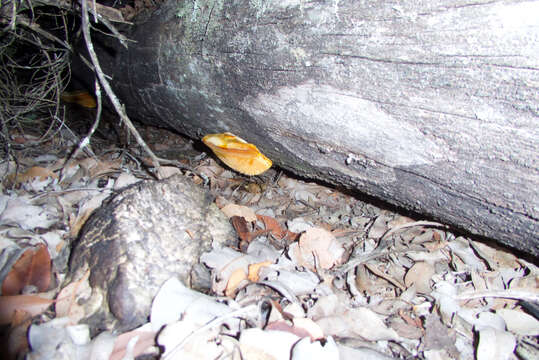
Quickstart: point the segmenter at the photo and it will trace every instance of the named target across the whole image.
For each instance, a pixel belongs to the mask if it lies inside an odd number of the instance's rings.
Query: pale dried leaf
[[[141,181],[141,180],[137,178],[133,175],[129,173],[123,172],[118,176],[114,184],[114,190],[118,190],[135,183]]]
[[[150,319],[154,330],[158,331],[163,325],[175,322],[179,319],[195,318],[202,325],[212,320],[216,317],[224,315],[232,311],[229,307],[216,301],[216,299],[207,295],[197,292],[186,287],[177,278],[171,278],[164,283],[154,299],[152,305]],[[231,319],[229,324],[236,324],[237,320]]]
[[[159,171],[162,176],[163,179],[165,179],[169,177],[174,175],[181,174],[181,172],[179,168],[172,166],[161,166]]]
[[[27,359],[32,360],[65,359],[76,359],[105,360],[109,359],[114,346],[115,336],[108,332],[103,332],[90,341],[90,335],[88,325],[69,325],[71,321],[67,318],[56,318],[46,323],[31,326],[28,334],[29,342],[33,351],[28,354]]]
[[[17,295],[13,296],[0,296],[0,324],[9,324],[16,310],[24,310],[34,316],[42,313],[49,308],[54,301],[49,299],[34,295]]]
[[[51,231],[40,235],[41,238],[44,239],[47,245],[51,258],[56,258],[67,243],[63,238],[66,232],[62,230],[54,230],[56,231]]]
[[[316,321],[321,318],[340,312],[344,312],[346,310],[342,307],[343,305],[340,300],[336,294],[332,294],[326,296],[320,297],[316,303],[312,307],[308,309],[308,313],[309,317]]]
[[[312,341],[308,338],[304,338],[299,341],[293,346],[291,360],[339,360],[339,351],[335,342],[331,336],[327,340],[323,346],[319,341],[310,342]]]
[[[140,327],[131,331],[122,334],[117,337],[115,342],[113,351],[109,360],[127,360],[123,357],[128,353],[131,352],[131,359],[148,352],[148,350],[154,347],[156,332],[152,330],[152,325],[148,323]]]
[[[58,295],[55,305],[56,317],[66,317],[70,319],[72,324],[77,324],[85,315],[84,306],[79,304],[79,300],[89,298],[91,295],[91,288],[88,281],[90,272],[89,269],[79,281],[72,282],[62,289]]]
[[[219,327],[212,327],[200,330],[202,324],[193,318],[190,318],[167,325],[159,334],[157,340],[158,344],[165,350],[161,358],[168,360],[188,360],[211,359],[217,359],[222,352],[222,350],[216,339],[219,335]],[[184,341],[187,337],[189,341]]]
[[[259,272],[259,277],[265,281],[263,282],[272,282],[280,285],[286,289],[292,294],[296,296],[306,295],[312,293],[316,287],[320,282],[319,278],[312,271],[307,271],[287,270],[279,266],[279,264],[261,268]]]
[[[124,19],[121,11],[112,7],[107,6],[97,3],[95,4],[97,12],[108,20],[114,22],[118,22],[123,23],[127,22]]]
[[[468,240],[462,237],[459,237],[454,240],[449,242],[448,245],[451,250],[455,254],[467,265],[472,269],[481,271],[486,269],[486,267],[482,261],[475,254],[473,250],[470,246]]]
[[[43,205],[39,206],[32,205],[30,201],[22,197],[11,197],[9,200],[5,209],[0,216],[0,225],[15,224],[26,230],[38,228],[42,228],[46,229],[57,222],[59,218],[58,212],[55,208]]]
[[[272,264],[272,261],[265,261],[257,263],[248,265],[248,280],[252,282],[256,282],[259,281],[260,275],[259,277],[259,272],[262,267],[264,267],[268,266]]]
[[[428,263],[424,262],[416,262],[407,272],[404,278],[404,280],[406,287],[410,287],[414,283],[416,287],[416,290],[420,293],[424,294],[428,294],[431,292],[430,281],[435,272],[434,266]]]
[[[250,328],[252,329],[243,330],[241,333],[239,342],[242,353],[246,359],[266,359],[268,360],[289,359],[292,346],[299,340],[299,337],[289,332],[279,331],[266,331],[256,328]]]
[[[389,217],[383,215],[379,215],[381,216],[378,216],[369,230],[368,235],[369,238],[374,239],[378,239],[382,237],[386,232],[388,228],[387,224],[390,219]]]
[[[423,339],[423,343],[426,350],[439,350],[443,349],[447,350],[451,352],[456,352],[454,345],[456,337],[455,331],[450,329],[442,323],[439,316],[435,313],[431,313],[426,317],[424,327],[425,325],[425,336]]]
[[[305,318],[305,311],[302,306],[298,303],[291,303],[289,304],[288,304],[282,308],[282,313],[292,318]]]
[[[421,328],[412,324],[406,322],[399,318],[393,318],[390,324],[390,328],[396,331],[397,334],[401,337],[409,339],[420,339],[424,334]]]
[[[256,222],[257,218],[257,217],[254,211],[250,208],[245,206],[233,204],[229,204],[220,209],[228,218],[230,218],[234,216],[238,216],[242,217],[248,222]]]
[[[79,211],[77,217],[71,227],[70,233],[72,237],[76,237],[82,227],[93,212],[96,209],[101,206],[103,201],[110,196],[110,191],[103,191],[89,199],[80,206]]]
[[[311,319],[303,317],[299,317],[292,320],[294,327],[305,330],[313,341],[315,340],[324,339],[324,334],[322,330],[318,324],[317,324]]]
[[[361,306],[360,308],[348,309],[343,312],[332,315],[316,320],[317,324],[321,327],[326,335],[331,335],[341,337],[354,337],[359,336],[369,341],[390,340],[394,340],[398,341],[400,338],[396,332],[386,326],[380,316],[369,309]]]
[[[240,285],[245,284],[247,280],[247,275],[246,271],[242,268],[237,268],[228,276],[225,290],[224,292],[226,297],[232,297]]]
[[[431,292],[431,296],[435,298],[436,302],[438,305],[444,321],[451,319],[456,312],[460,311],[460,306],[455,298],[457,294],[457,290],[455,285],[450,283],[446,281],[440,281],[435,284],[434,291]]]
[[[499,249],[494,248],[480,242],[476,241],[470,241],[470,245],[474,248],[475,252],[483,259],[488,262],[490,268],[495,270],[501,267],[512,268],[518,267],[518,260],[516,256],[512,254],[505,250]]]
[[[294,250],[290,251],[290,255],[298,265],[305,266],[311,270],[315,270],[315,264],[323,269],[331,269],[334,265],[343,263],[345,251],[342,242],[327,230],[318,227],[314,227],[305,231],[300,237],[298,247],[290,247]]]
[[[509,359],[512,355],[516,345],[516,338],[511,334],[507,332],[498,330],[491,328],[485,328],[479,332],[479,342],[477,348],[477,360],[504,360]]]
[[[486,328],[492,328],[500,331],[504,331],[506,326],[503,318],[497,314],[493,313],[489,311],[482,311],[477,314],[472,318],[467,317],[464,319],[473,324],[476,331],[480,331]],[[461,310],[461,315],[463,313]]]
[[[301,233],[307,230],[308,229],[313,227],[313,224],[309,221],[308,221],[303,218],[300,217],[287,221],[288,230],[297,233]]]
[[[520,336],[539,336],[539,321],[532,316],[525,313],[521,311],[508,309],[499,309],[495,312],[504,319],[507,329],[507,330],[512,332]]]

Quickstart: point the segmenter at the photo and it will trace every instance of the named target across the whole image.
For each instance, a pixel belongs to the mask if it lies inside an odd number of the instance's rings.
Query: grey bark
[[[479,235],[484,235],[537,256],[539,252],[539,157],[539,39],[539,1],[475,1],[471,0],[433,1],[408,1],[200,0],[180,1],[170,0],[146,20],[133,27],[129,36],[138,42],[125,51],[114,44],[99,54],[130,114],[143,121],[168,126],[195,138],[208,133],[230,131],[257,145],[277,165],[301,175],[347,186],[402,207],[427,215]]]

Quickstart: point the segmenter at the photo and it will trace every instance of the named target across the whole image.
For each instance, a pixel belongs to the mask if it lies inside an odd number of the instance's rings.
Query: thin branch
[[[97,79],[96,78],[95,85],[95,93],[97,102],[97,106],[96,117],[94,122],[91,128],[86,136],[80,142],[76,150],[72,154],[69,158],[67,162],[64,164],[63,169],[67,169],[72,162],[77,158],[81,151],[89,146],[91,137],[94,133],[98,127],[100,121],[102,110],[102,105],[101,88]],[[95,156],[90,148],[87,148],[88,152],[93,156]]]
[[[501,298],[506,298],[522,300],[533,302],[539,302],[539,292],[531,290],[519,289],[510,289],[506,290],[497,290],[475,291],[465,292],[456,296],[456,300],[468,300],[488,297]]]
[[[45,38],[58,43],[70,51],[72,51],[71,46],[66,42],[62,40],[48,32],[44,30],[36,23],[31,21],[27,18],[19,15],[16,19],[15,23],[26,27],[37,33]]]
[[[152,152],[128,117],[123,106],[113,91],[101,68],[99,61],[95,52],[91,38],[89,27],[88,5],[86,0],[81,0],[82,10],[82,30],[85,41],[90,57],[91,61],[94,66],[95,72],[101,84],[117,113],[123,122],[134,136],[137,142],[151,158],[152,165],[156,168],[156,174],[158,178],[162,178],[161,166],[158,157]]]

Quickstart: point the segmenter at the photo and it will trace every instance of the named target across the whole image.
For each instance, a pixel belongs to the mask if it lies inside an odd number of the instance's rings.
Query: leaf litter
[[[196,157],[196,170],[210,179],[209,187],[216,198],[215,202],[230,219],[238,235],[237,247],[217,248],[202,255],[200,261],[211,270],[211,293],[204,294],[188,288],[174,277],[165,282],[154,299],[148,323],[127,333],[119,334],[103,332],[91,338],[88,326],[81,322],[85,311],[77,304],[89,296],[88,278],[84,278],[60,288],[68,264],[66,251],[92,212],[115,191],[147,177],[138,164],[116,148],[95,157],[81,158],[64,167],[65,158],[51,150],[39,158],[23,158],[24,169],[17,173],[15,163],[2,163],[2,193],[0,197],[0,279],[2,287],[0,318],[7,327],[5,335],[10,359],[27,354],[27,359],[133,359],[142,354],[163,359],[383,359],[409,358],[436,359],[533,359],[539,357],[538,268],[507,250],[456,234],[442,224],[411,218],[386,210],[334,189],[279,174],[273,168],[259,178],[244,177],[224,168],[210,157]],[[156,135],[155,147],[169,152],[181,142],[187,147],[192,144],[167,132],[165,137]],[[197,184],[204,182],[196,174],[186,173]],[[170,174],[179,172],[171,167]]]

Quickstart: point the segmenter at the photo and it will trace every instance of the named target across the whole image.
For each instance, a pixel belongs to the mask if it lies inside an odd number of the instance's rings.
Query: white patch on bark
[[[311,82],[293,87],[284,87],[274,93],[261,93],[256,98],[246,97],[240,106],[268,130],[268,135],[287,148],[288,137],[301,138],[307,143],[321,143],[333,145],[342,151],[355,153],[392,167],[428,164],[444,159],[444,154],[447,150],[441,148],[431,139],[426,136],[417,128],[401,119],[395,118],[382,109],[382,104],[358,97],[357,94],[351,93],[326,85],[318,85]],[[297,149],[289,149],[297,154]]]

